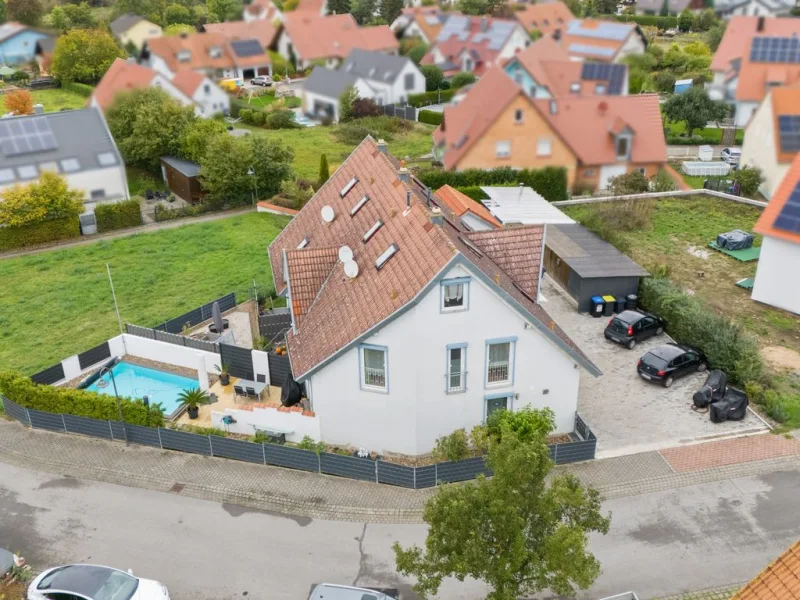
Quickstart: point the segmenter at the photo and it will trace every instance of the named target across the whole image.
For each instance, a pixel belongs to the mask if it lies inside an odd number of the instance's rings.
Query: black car
[[[655,335],[660,335],[664,332],[665,322],[661,319],[652,314],[636,310],[625,310],[612,318],[605,329],[604,334],[605,338],[633,349],[637,343]]]
[[[676,379],[691,373],[705,371],[708,366],[707,358],[700,350],[680,344],[669,343],[652,349],[639,360],[637,366],[637,372],[645,380],[660,382],[665,387],[670,388]]]

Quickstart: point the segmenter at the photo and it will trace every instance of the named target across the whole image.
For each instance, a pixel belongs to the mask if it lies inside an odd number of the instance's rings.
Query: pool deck
[[[201,427],[212,427],[211,418],[211,412],[223,412],[227,408],[246,410],[256,407],[280,406],[281,388],[274,386],[270,386],[263,392],[259,401],[255,401],[241,396],[235,397],[233,386],[241,379],[231,376],[229,385],[223,387],[218,380],[213,384],[209,392],[217,395],[217,401],[212,404],[200,406],[197,419],[189,419],[188,413],[184,412],[175,422],[179,425],[189,425]]]

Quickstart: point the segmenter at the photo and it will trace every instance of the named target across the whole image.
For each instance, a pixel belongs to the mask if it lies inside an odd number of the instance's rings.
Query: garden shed
[[[195,203],[200,201],[203,195],[201,186],[198,177],[200,170],[200,165],[193,162],[175,157],[166,156],[161,158],[161,166],[163,179],[170,191],[177,196],[188,202]]]
[[[730,165],[722,161],[712,161],[708,162],[698,161],[687,161],[682,163],[682,172],[691,176],[726,176],[730,171]]]
[[[613,246],[577,223],[571,224],[551,224],[546,227],[544,265],[545,270],[578,304],[578,312],[588,312],[591,307],[591,296],[611,295],[616,298],[638,293],[639,278],[650,275],[647,271]]]

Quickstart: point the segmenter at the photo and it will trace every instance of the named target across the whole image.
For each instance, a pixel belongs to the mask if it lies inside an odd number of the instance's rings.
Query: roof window
[[[395,255],[399,251],[399,247],[393,243],[377,258],[376,263],[376,268],[378,271],[382,269],[391,257]]]
[[[9,168],[0,169],[0,183],[6,183],[14,181],[15,177],[13,169]]]
[[[355,216],[358,212],[369,200],[369,195],[364,195],[353,207],[350,212],[351,217]]]
[[[352,178],[340,192],[340,197],[343,198],[352,190],[359,181],[357,177]]]
[[[191,52],[187,50],[182,50],[177,53],[177,60],[180,62],[189,62],[191,59]]]
[[[364,235],[362,238],[362,243],[367,243],[383,225],[383,221],[379,219]]]
[[[302,249],[306,247],[309,243],[309,239],[310,238],[306,237],[298,244],[297,249]]]
[[[105,152],[97,155],[98,163],[102,166],[114,166],[117,162],[114,153],[110,152]]]
[[[75,172],[80,170],[80,161],[76,158],[67,158],[60,161],[63,172],[68,173]]]

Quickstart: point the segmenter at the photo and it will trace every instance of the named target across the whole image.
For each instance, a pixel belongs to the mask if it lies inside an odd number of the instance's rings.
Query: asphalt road
[[[425,530],[422,525],[372,525],[293,518],[165,493],[58,477],[0,464],[0,544],[23,554],[36,569],[66,562],[91,562],[133,569],[133,573],[165,582],[175,600],[282,599],[305,600],[311,585],[320,581],[399,588],[403,600],[415,598],[408,582],[394,574],[391,544],[395,539],[404,544],[423,541]],[[603,563],[604,573],[584,598],[598,598],[633,589],[643,599],[748,580],[800,536],[800,519],[796,510],[800,489],[800,472],[784,472],[608,501],[604,507],[614,513],[610,535],[592,540],[592,548]],[[485,588],[479,583],[447,581],[440,592],[440,598],[481,598]]]

